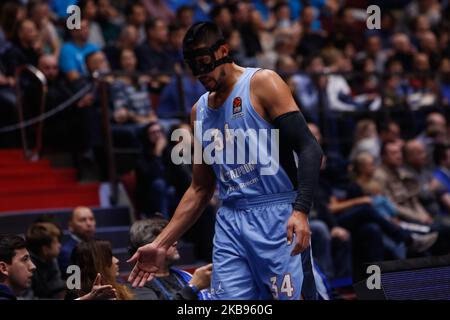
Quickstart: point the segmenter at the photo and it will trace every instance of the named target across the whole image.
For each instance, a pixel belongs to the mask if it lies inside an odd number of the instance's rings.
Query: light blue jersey
[[[294,256],[290,255],[294,245],[287,245],[287,223],[293,209],[292,204],[298,194],[294,190],[297,169],[284,170],[278,150],[277,130],[257,113],[251,104],[250,93],[250,78],[259,70],[255,68],[246,68],[222,106],[214,109],[208,106],[208,93],[203,95],[197,103],[195,133],[197,140],[202,142],[203,160],[212,166],[218,182],[223,203],[216,216],[213,257],[213,271],[210,296],[214,299],[282,299],[297,300],[302,298],[313,299],[317,298],[310,247],[304,253]]]
[[[232,91],[221,107],[212,109],[208,105],[208,93],[202,95],[197,104],[196,123],[196,138],[201,141],[204,149],[208,148],[214,139],[218,139],[213,154],[222,160],[223,164],[213,163],[212,166],[218,181],[220,193],[219,197],[223,200],[235,198],[242,198],[260,195],[283,193],[293,191],[293,186],[291,181],[284,169],[280,167],[277,141],[275,136],[274,127],[260,116],[252,106],[250,96],[250,78],[260,69],[254,68],[246,68],[244,72],[239,78]],[[249,159],[254,159],[253,164]]]

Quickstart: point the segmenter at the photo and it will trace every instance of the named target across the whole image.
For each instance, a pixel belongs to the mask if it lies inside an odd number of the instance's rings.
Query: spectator
[[[28,11],[30,18],[36,25],[41,37],[42,45],[42,49],[43,53],[49,53],[53,54],[58,57],[61,45],[60,40],[58,36],[56,28],[51,19],[51,14],[50,9],[48,3],[40,0],[30,1],[28,5]]]
[[[395,142],[387,142],[382,145],[381,152],[382,164],[377,170],[375,174],[375,178],[381,185],[382,189],[386,195],[390,198],[395,205],[399,213],[400,218],[405,220],[427,224],[431,224],[433,219],[421,204],[418,197],[418,192],[412,192],[410,188],[408,188],[407,183],[414,179],[403,168],[403,158],[400,145]]]
[[[136,185],[137,201],[137,205],[139,213],[151,216],[158,212],[169,218],[172,207],[173,193],[169,191],[169,186],[165,178],[166,164],[162,156],[167,144],[167,139],[159,123],[157,122],[151,122],[142,130],[143,136],[143,153],[137,161],[136,165],[137,187]]]
[[[17,67],[28,64],[35,66],[37,66],[39,57],[42,52],[42,44],[40,40],[40,35],[33,20],[25,19],[18,23],[16,33],[11,47],[5,51],[2,57],[3,63],[6,68],[5,74],[8,76],[14,76]]]
[[[58,265],[57,258],[60,253],[61,245],[60,240],[62,235],[60,229],[54,224],[50,222],[36,222],[31,224],[26,233],[26,239],[27,247],[30,253],[33,262],[37,268],[33,275],[32,288],[31,294],[33,298],[44,299],[63,299],[66,285],[62,278],[60,270]]]
[[[129,24],[124,27],[116,43],[112,45],[105,47],[103,51],[107,57],[112,70],[117,70],[121,68],[120,63],[122,51],[126,49],[134,51],[138,43],[138,32],[135,26]]]
[[[450,192],[450,172],[449,174],[450,166],[450,146],[447,144],[436,144],[434,151],[434,159],[436,166],[436,168],[433,174],[434,178],[439,182],[439,184],[447,193]]]
[[[58,64],[58,58],[54,55],[44,54],[39,59],[38,68],[45,76],[47,81],[46,110],[51,110],[67,100],[72,96],[72,89],[68,81],[59,71]],[[73,109],[69,108],[46,120],[44,128],[44,145],[60,148],[67,150],[73,151],[72,147],[76,140],[75,133],[77,129],[77,125],[73,118]],[[32,95],[37,96],[38,93],[31,93]]]
[[[69,228],[69,236],[67,240],[62,245],[60,253],[58,259],[59,266],[61,271],[64,276],[68,266],[70,265],[70,257],[74,248],[78,243],[92,239],[95,233],[96,226],[96,222],[95,217],[91,209],[87,207],[80,206],[75,208],[72,213],[69,219],[68,230]]]
[[[405,166],[411,173],[414,176],[417,183],[417,188],[419,188],[419,199],[429,213],[430,212],[433,216],[437,216],[441,211],[439,200],[449,208],[448,204],[450,204],[448,201],[450,197],[449,193],[445,190],[433,176],[433,172],[430,168],[430,163],[428,163],[428,159],[426,149],[423,143],[418,140],[410,140],[405,143],[404,150]]]
[[[194,22],[194,7],[192,6],[186,5],[182,5],[177,9],[176,14],[176,20],[184,30],[184,33]]]
[[[88,21],[89,26],[88,37],[87,42],[92,44],[101,49],[105,46],[105,41],[103,37],[102,31],[100,26],[96,20],[98,12],[98,8],[96,2],[93,0],[80,0],[78,3],[82,14],[82,18]]]
[[[450,105],[450,58],[443,58],[441,61],[439,69],[441,73],[440,86],[440,90],[441,102],[444,107],[449,107]]]
[[[59,61],[60,68],[70,82],[78,80],[89,75],[85,63],[85,59],[88,54],[99,50],[97,46],[89,42],[88,43],[89,31],[89,22],[85,19],[81,19],[80,29],[74,29],[70,31],[71,36],[71,40],[67,42],[62,46]]]
[[[65,298],[67,300],[85,297],[93,290],[90,289],[98,283],[111,286],[114,294],[115,298],[119,300],[130,300],[134,299],[134,295],[130,291],[127,286],[119,284],[116,279],[119,275],[119,260],[113,256],[111,245],[108,241],[98,240],[91,240],[79,243],[74,249],[71,256],[72,264],[79,266],[81,270],[81,288],[78,290],[72,290],[68,292]]]
[[[396,142],[402,147],[404,143],[404,142],[401,137],[401,131],[400,127],[398,123],[392,120],[390,120],[381,123],[379,130],[380,139],[382,143],[391,142]]]
[[[212,264],[206,265],[197,269],[193,275],[180,269],[174,268],[173,265],[180,257],[176,243],[169,248],[163,266],[158,271],[153,279],[145,284],[144,288],[134,288],[133,290],[139,300],[205,300],[209,299],[209,294],[206,289],[210,287]],[[132,226],[130,230],[130,255],[132,255],[143,245],[151,243],[159,234],[169,221],[156,217],[155,218],[137,221]]]
[[[103,36],[105,43],[109,45],[116,41],[119,35],[124,24],[125,19],[119,11],[112,4],[110,0],[98,0],[97,5],[98,12],[97,16],[97,20],[101,28]]]
[[[26,243],[24,239],[15,235],[2,234],[4,235],[0,235],[0,300],[15,300],[32,285],[32,277],[37,267],[33,263],[26,247]]]
[[[371,58],[374,61],[377,72],[381,72],[384,70],[385,64],[387,60],[387,53],[383,50],[380,35],[373,35],[367,36],[365,46],[365,50],[360,52],[356,56],[356,60],[363,60],[367,58]]]
[[[223,4],[218,4],[220,5],[215,5],[210,12],[210,17],[213,22],[218,25],[219,28],[224,32],[228,32],[233,28],[232,21],[232,16],[230,10],[227,5]]]
[[[147,41],[136,48],[136,55],[138,59],[138,66],[139,70],[158,74],[162,73],[169,74],[174,71],[174,62],[170,57],[170,52],[167,46],[168,44],[168,28],[166,22],[160,18],[152,18],[146,25],[147,37]]]
[[[181,66],[184,62],[182,51],[182,44],[184,36],[186,31],[180,24],[176,23],[170,23],[169,28],[168,45],[172,61],[176,64]]]
[[[144,43],[146,39],[146,32],[145,23],[147,19],[147,14],[145,8],[141,3],[137,2],[131,2],[125,9],[125,15],[127,20],[127,24],[134,26],[137,30],[138,34],[137,44],[140,45]]]
[[[379,158],[380,146],[380,140],[378,134],[376,125],[374,121],[368,119],[364,119],[359,121],[358,122],[355,130],[353,147],[350,154],[350,160],[353,160],[359,153],[366,152],[370,153],[377,162]]]
[[[136,124],[147,124],[152,121],[156,120],[155,116],[151,107],[150,100],[150,95],[148,89],[149,79],[142,77],[137,83],[133,83],[131,76],[119,76],[111,85],[112,98],[114,109],[113,118],[116,123],[121,124],[129,123]],[[137,63],[134,51],[128,49],[124,49],[121,54],[121,69],[131,73],[135,72]]]
[[[15,33],[17,29],[19,24],[26,18],[26,8],[22,4],[15,2],[11,1],[1,5],[0,9],[0,32],[5,40],[12,41],[14,40]]]

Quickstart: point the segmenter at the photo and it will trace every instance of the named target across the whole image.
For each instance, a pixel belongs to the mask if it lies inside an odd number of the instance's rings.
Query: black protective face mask
[[[214,53],[218,50],[221,45],[225,44],[225,40],[218,40],[215,44],[210,47],[203,47],[192,50],[183,50],[183,54],[185,61],[189,66],[194,76],[197,76],[208,73],[212,71],[218,66],[225,63],[231,63],[232,61],[231,57],[227,56],[220,59],[216,60]]]

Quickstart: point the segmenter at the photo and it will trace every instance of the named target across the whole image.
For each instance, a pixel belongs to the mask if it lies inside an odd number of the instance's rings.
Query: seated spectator
[[[139,300],[209,300],[209,294],[207,290],[210,286],[212,267],[212,263],[199,268],[192,275],[180,269],[172,267],[180,258],[176,243],[169,248],[164,262],[151,281],[145,283],[144,287],[140,288],[134,288],[133,291]],[[133,256],[140,247],[153,242],[163,229],[169,222],[161,217],[155,217],[151,219],[141,220],[134,223],[130,230],[130,254]]]
[[[17,67],[28,64],[35,66],[37,66],[39,57],[42,52],[42,45],[39,32],[37,29],[35,24],[32,20],[24,19],[18,23],[12,44],[4,53],[2,57],[3,63],[6,69],[5,74],[8,76],[14,76]]]
[[[110,45],[104,48],[103,52],[105,53],[107,57],[112,70],[116,70],[121,69],[121,53],[126,49],[134,51],[138,43],[138,31],[134,25],[129,24],[123,28],[117,41],[114,45]]]
[[[59,59],[60,68],[69,81],[74,81],[79,80],[83,77],[88,76],[88,71],[85,63],[85,59],[88,54],[99,50],[97,46],[89,42],[88,43],[89,31],[89,21],[84,19],[81,22],[80,29],[76,29],[70,30],[71,40],[67,42],[62,46]]]
[[[98,8],[95,0],[81,0],[78,2],[82,15],[83,19],[87,19],[89,26],[88,37],[87,41],[93,44],[101,49],[105,46],[105,41],[103,37],[102,31],[100,26],[96,20],[98,12]]]
[[[374,121],[368,119],[364,119],[357,122],[356,126],[353,146],[350,155],[350,160],[353,160],[359,153],[364,152],[368,152],[378,161],[379,157],[380,147],[380,140],[378,134],[376,125]]]
[[[125,300],[133,300],[134,296],[127,286],[119,284],[116,279],[119,275],[119,260],[113,256],[111,245],[108,241],[98,240],[91,240],[79,243],[74,249],[71,256],[71,260],[72,264],[79,266],[81,270],[81,287],[79,290],[75,289],[68,292],[65,298],[67,300],[81,298],[86,299],[86,297],[92,290],[91,288],[97,284],[106,285],[113,289],[110,295],[110,299]]]
[[[67,268],[70,264],[70,257],[74,248],[78,243],[92,239],[95,233],[96,226],[96,222],[95,217],[91,209],[87,207],[80,207],[75,208],[72,213],[69,219],[68,227],[69,231],[69,236],[67,241],[62,244],[61,250],[58,259],[58,261],[63,277],[65,276]]]
[[[436,168],[433,174],[434,177],[438,182],[441,187],[444,188],[447,193],[450,192],[450,145],[446,144],[439,144],[435,146],[434,153],[434,159],[436,166]]]
[[[50,222],[36,222],[31,224],[26,233],[26,239],[27,247],[30,253],[33,262],[37,268],[33,275],[32,285],[30,294],[33,298],[44,299],[63,299],[66,285],[62,278],[60,270],[58,265],[57,258],[60,253],[61,245],[60,240],[62,235],[60,229],[54,224]]]
[[[381,185],[384,192],[393,202],[396,206],[399,213],[400,218],[414,222],[429,224],[433,221],[431,216],[420,203],[418,196],[418,190],[415,192],[408,188],[407,184],[415,178],[403,169],[403,158],[400,145],[395,142],[387,142],[382,145],[381,152],[382,163],[375,173],[375,178]]]
[[[29,288],[31,287],[33,273],[35,272],[36,268],[32,261],[29,253],[26,247],[26,243],[24,239],[15,235],[2,234],[0,237],[0,300],[15,300]]]
[[[8,2],[0,4],[0,38],[4,38],[1,40],[13,41],[19,23],[26,18],[27,13],[26,8],[22,3],[9,1]],[[0,49],[4,49],[3,47]]]
[[[42,42],[42,52],[45,54],[53,54],[58,57],[61,46],[60,40],[55,26],[52,20],[50,9],[48,3],[44,1],[40,0],[36,0],[34,1],[30,1],[28,5],[28,12],[31,19],[36,25],[39,32],[41,36]]]
[[[152,18],[146,25],[147,41],[136,48],[136,55],[138,59],[138,66],[139,70],[154,73],[160,73],[169,74],[174,72],[174,61],[170,58],[170,51],[168,47],[168,28],[166,22],[159,18]]]
[[[450,105],[450,58],[443,58],[440,65],[439,69],[441,73],[440,86],[440,94],[442,101],[443,106],[445,107],[449,107]]]
[[[149,83],[148,78],[141,77],[137,83],[133,83],[131,76],[119,76],[111,85],[111,90],[114,110],[113,113],[113,118],[116,123],[121,124],[128,123],[143,124],[147,124],[156,119],[151,106],[151,102],[148,87]],[[132,73],[136,71],[136,67],[137,63],[134,51],[125,48],[121,53],[120,61],[122,70]]]
[[[405,167],[414,176],[417,183],[417,187],[419,188],[419,199],[429,213],[430,212],[434,217],[441,213],[440,202],[446,210],[448,213],[450,195],[448,191],[441,185],[437,179],[433,177],[433,171],[430,169],[431,165],[428,161],[426,149],[423,143],[418,140],[410,140],[405,143],[404,149]]]
[[[426,149],[427,155],[428,156],[427,160],[429,163],[433,163],[433,152],[435,144],[443,144],[447,143],[448,139],[447,130],[447,122],[443,114],[436,112],[430,112],[426,117],[425,128],[422,132],[417,135],[416,139],[423,143]]]
[[[134,2],[127,5],[125,9],[126,23],[135,27],[138,33],[137,40],[137,44],[140,45],[144,43],[146,39],[146,34],[145,23],[147,19],[147,13],[144,6],[139,2]]]
[[[104,39],[106,44],[110,44],[116,41],[124,25],[125,20],[123,16],[120,12],[111,2],[111,0],[98,0],[97,3],[97,20],[101,28]]]

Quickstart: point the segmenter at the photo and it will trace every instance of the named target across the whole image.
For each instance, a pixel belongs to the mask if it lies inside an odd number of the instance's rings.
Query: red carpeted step
[[[25,190],[17,191],[4,191],[0,193],[0,211],[8,211],[29,210],[51,208],[60,208],[73,207],[78,205],[97,206],[99,205],[99,200],[98,191],[99,185],[96,183],[92,184],[80,185],[75,185],[63,187],[51,187],[30,192]]]
[[[43,190],[51,188],[64,188],[72,186],[76,184],[73,179],[40,179],[33,181],[27,181],[25,185],[21,180],[18,184],[14,182],[4,183],[5,184],[0,183],[0,195],[5,192],[21,192],[19,191],[34,192],[39,190]]]
[[[0,159],[0,169],[5,169],[12,168],[16,169],[37,168],[35,169],[42,168],[50,168],[50,161],[46,159],[40,160],[35,162],[31,162],[26,160],[6,159]]]
[[[38,178],[45,179],[49,177],[69,177],[75,179],[76,177],[76,173],[74,169],[45,169],[39,168],[41,169],[0,169],[0,185],[9,180],[21,180],[26,182],[30,179]]]

